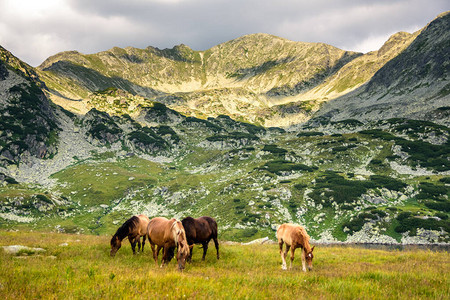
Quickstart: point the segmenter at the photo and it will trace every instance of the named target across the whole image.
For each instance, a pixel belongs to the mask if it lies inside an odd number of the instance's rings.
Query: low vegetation
[[[245,246],[220,243],[221,258],[217,261],[213,251],[208,251],[205,262],[201,261],[201,248],[195,245],[193,260],[182,273],[178,272],[174,260],[162,269],[155,265],[147,243],[144,253],[133,256],[129,243],[125,242],[114,259],[109,256],[109,236],[79,235],[31,232],[10,232],[0,231],[0,246],[17,245],[45,248],[45,252],[23,251],[16,254],[8,254],[0,248],[0,295],[3,299],[16,298],[132,298],[204,299],[245,298],[263,299],[267,298],[286,299],[300,298],[379,299],[393,298],[424,299],[448,299],[450,295],[450,269],[448,252],[435,252],[423,250],[406,250],[400,251],[376,250],[348,247],[326,247],[316,246],[314,253],[313,270],[305,273],[301,269],[300,252],[296,255],[293,270],[281,271],[281,261],[277,245],[270,244]]]

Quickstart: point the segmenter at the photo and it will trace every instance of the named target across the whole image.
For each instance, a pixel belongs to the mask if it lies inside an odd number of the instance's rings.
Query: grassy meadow
[[[315,247],[314,271],[305,273],[301,271],[300,251],[296,253],[293,270],[283,272],[277,245],[235,245],[221,244],[221,260],[216,260],[214,246],[210,244],[206,261],[201,261],[201,248],[195,245],[193,261],[182,273],[178,272],[174,261],[162,269],[155,266],[148,243],[143,254],[132,256],[129,242],[125,241],[114,259],[109,256],[109,236],[78,235],[36,232],[14,232],[0,231],[0,246],[21,245],[47,249],[44,253],[21,252],[15,255],[0,250],[0,299],[65,298],[71,299],[114,298],[200,299],[204,298],[235,299],[247,298],[252,299],[271,298],[275,299],[326,298],[351,299],[377,299],[396,298],[421,299],[425,298],[450,299],[450,255],[446,252],[434,252],[427,250],[395,251],[374,250],[346,247]]]

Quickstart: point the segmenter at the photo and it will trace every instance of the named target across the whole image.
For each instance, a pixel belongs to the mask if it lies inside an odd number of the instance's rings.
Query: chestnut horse
[[[286,271],[286,259],[289,249],[291,249],[290,264],[290,269],[292,268],[292,264],[294,259],[294,253],[296,248],[302,248],[301,260],[302,258],[302,270],[306,272],[305,261],[306,259],[308,270],[312,270],[312,265],[314,245],[311,249],[309,242],[310,238],[306,231],[303,227],[299,225],[285,223],[280,226],[277,231],[277,235],[280,252],[282,260],[282,269]],[[283,254],[283,243],[286,243],[286,248]]]
[[[186,259],[189,254],[189,246],[186,239],[185,231],[181,222],[174,218],[169,220],[163,217],[155,217],[149,221],[147,233],[149,241],[153,252],[153,257],[155,261],[156,265],[158,265],[158,256],[162,247],[163,253],[161,268],[170,261],[173,256],[174,248],[177,247],[177,256],[178,268],[181,272],[185,267]],[[157,247],[155,250],[155,244]]]
[[[217,254],[217,259],[219,259],[219,246],[217,238],[217,224],[215,220],[210,217],[205,216],[198,218],[186,217],[181,221],[185,229],[187,241],[190,247],[190,253],[188,258],[188,262],[190,262],[192,258],[193,244],[202,244],[203,252],[202,260],[204,262],[210,240],[213,239],[215,246]]]
[[[146,215],[141,214],[141,215],[131,217],[131,218],[124,222],[124,224],[120,227],[118,229],[110,241],[111,247],[110,255],[114,257],[116,253],[119,249],[121,247],[121,243],[124,238],[128,237],[132,248],[133,254],[136,254],[135,247],[138,242],[138,250],[143,252],[147,233],[147,226],[150,220]],[[140,239],[142,235],[143,238],[142,249]]]

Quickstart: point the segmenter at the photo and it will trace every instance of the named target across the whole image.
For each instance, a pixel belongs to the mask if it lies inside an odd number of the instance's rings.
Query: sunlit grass
[[[0,245],[21,245],[46,248],[46,252],[40,255],[18,256],[7,254],[0,250],[0,298],[126,298],[249,298],[253,299],[270,298],[282,299],[303,297],[351,299],[360,298],[427,298],[448,299],[450,295],[450,255],[446,252],[433,252],[424,250],[404,251],[388,251],[333,247],[315,247],[314,271],[306,273],[301,271],[300,251],[296,253],[293,270],[283,272],[277,245],[259,245],[247,246],[221,244],[221,260],[216,260],[214,247],[210,244],[206,261],[201,261],[202,250],[196,245],[192,264],[188,264],[184,273],[177,272],[174,261],[163,269],[156,267],[147,243],[145,253],[133,256],[129,245],[126,241],[114,259],[109,256],[109,236],[97,236],[26,232],[0,232]]]

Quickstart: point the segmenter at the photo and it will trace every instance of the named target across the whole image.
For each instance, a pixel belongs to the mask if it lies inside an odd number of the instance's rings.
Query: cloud
[[[197,50],[205,50],[213,46],[246,34],[262,32],[272,34],[295,41],[322,42],[348,50],[370,51],[379,48],[391,33],[422,27],[436,16],[449,8],[448,0],[384,0],[380,1],[364,0],[357,1],[345,0],[322,1],[294,0],[129,0],[93,0],[1,0],[0,5],[0,44],[15,55],[34,66],[38,65],[48,57],[61,51],[70,50],[77,50],[84,53],[93,53],[109,49],[115,46],[123,47],[130,46],[141,48],[149,46],[164,48],[183,43]]]

